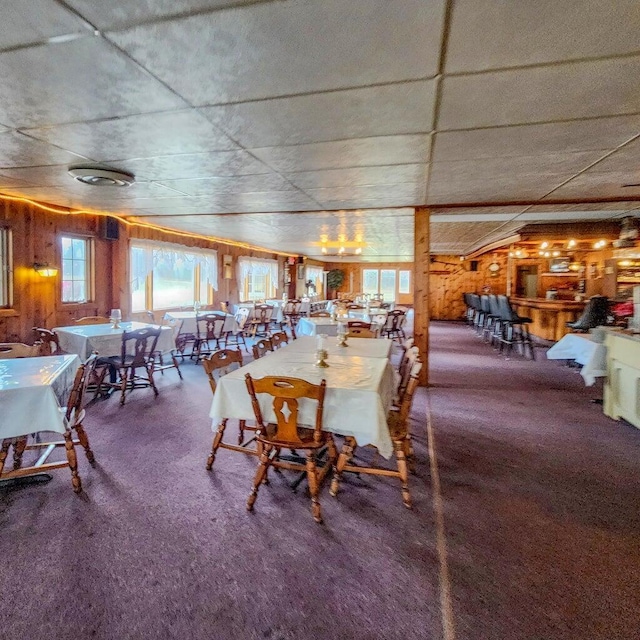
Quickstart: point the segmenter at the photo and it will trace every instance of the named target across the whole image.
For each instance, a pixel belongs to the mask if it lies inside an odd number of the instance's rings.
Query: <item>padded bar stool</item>
[[[526,348],[528,347],[532,360],[536,360],[533,345],[528,328],[528,324],[532,322],[531,318],[519,316],[512,308],[507,296],[499,295],[498,301],[502,323],[501,348],[501,352],[506,348],[505,355],[509,355],[513,348],[514,343],[520,344],[522,355],[526,357]]]

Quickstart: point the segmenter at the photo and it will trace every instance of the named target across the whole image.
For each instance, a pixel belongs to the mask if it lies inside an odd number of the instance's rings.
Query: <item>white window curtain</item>
[[[137,262],[136,276],[144,275],[145,277],[152,273],[155,265],[167,255],[175,256],[186,262],[199,264],[202,275],[216,292],[218,288],[218,251],[186,247],[178,244],[136,240],[131,242],[131,248],[136,250]]]
[[[323,295],[322,287],[323,285],[323,267],[317,266],[308,265],[306,268],[306,280],[307,282],[311,281],[315,288],[315,295]]]
[[[242,257],[238,259],[237,273],[238,277],[238,288],[240,292],[244,290],[244,283],[247,278],[251,276],[268,276],[273,289],[277,291],[278,285],[278,262],[274,260],[262,259],[256,258]]]

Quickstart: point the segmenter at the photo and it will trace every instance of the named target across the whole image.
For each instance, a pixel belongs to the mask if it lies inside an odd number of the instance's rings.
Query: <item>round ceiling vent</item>
[[[68,171],[73,178],[85,184],[95,186],[110,186],[127,187],[134,183],[135,179],[134,175],[123,171],[113,169],[87,166],[78,166],[74,167],[70,167]]]

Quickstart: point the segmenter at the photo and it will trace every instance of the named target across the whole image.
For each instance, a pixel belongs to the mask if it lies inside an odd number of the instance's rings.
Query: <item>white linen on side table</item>
[[[214,419],[213,430],[222,417],[234,419],[253,419],[254,415],[244,376],[247,372],[256,378],[272,375],[300,378],[318,385],[323,378],[327,381],[323,418],[323,429],[342,435],[354,436],[359,446],[374,444],[385,458],[391,457],[393,449],[387,423],[387,414],[392,405],[395,389],[393,368],[386,358],[328,355],[328,368],[315,368],[315,352],[289,352],[288,347],[284,347],[219,378],[209,415]],[[302,401],[300,405],[300,422],[304,424],[314,424],[314,403]],[[262,406],[266,420],[276,421],[269,401],[265,400]]]
[[[300,336],[314,336],[318,334],[325,334],[329,336],[337,336],[337,331],[338,323],[330,318],[322,317],[301,317],[296,328],[296,334]]]
[[[43,431],[52,431],[65,434],[65,424],[64,415],[60,408],[65,406],[69,394],[72,388],[76,372],[80,365],[80,360],[77,355],[64,355],[0,360],[0,440]]]
[[[595,342],[587,335],[573,334],[567,334],[547,351],[547,359],[557,359],[574,360],[583,366],[580,372],[585,382],[585,386],[592,386],[595,382],[595,377],[606,377],[607,373],[606,366],[606,348],[604,344]]]
[[[129,331],[158,326],[137,322],[122,322],[119,329],[114,329],[111,324],[89,325],[82,325],[54,328],[58,336],[61,349],[67,352],[76,354],[85,361],[95,350],[101,356],[117,356],[121,355],[122,335],[124,331]],[[164,353],[176,348],[172,327],[162,326],[156,349]]]

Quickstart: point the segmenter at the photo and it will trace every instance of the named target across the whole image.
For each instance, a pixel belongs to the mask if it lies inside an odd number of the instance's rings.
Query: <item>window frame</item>
[[[367,271],[376,272],[376,290],[375,295],[380,294],[382,279],[382,271],[392,271],[395,273],[394,296],[394,300],[387,300],[385,297],[385,302],[390,302],[399,303],[400,296],[405,296],[412,295],[412,274],[411,269],[391,268],[383,267],[375,268],[365,267],[363,266],[361,270],[361,287],[363,292],[366,293],[364,285],[365,281],[365,272]],[[400,274],[406,271],[409,275],[408,291],[406,292],[400,290]]]
[[[95,249],[93,237],[79,234],[63,232],[59,234],[60,268],[59,299],[63,305],[81,305],[95,302]],[[64,276],[64,257],[62,243],[65,238],[73,240],[82,240],[85,244],[85,276],[84,280],[85,284],[85,300],[63,300]],[[74,282],[73,277],[71,282]]]
[[[13,303],[13,257],[12,232],[10,228],[0,226],[0,310],[12,309]]]

